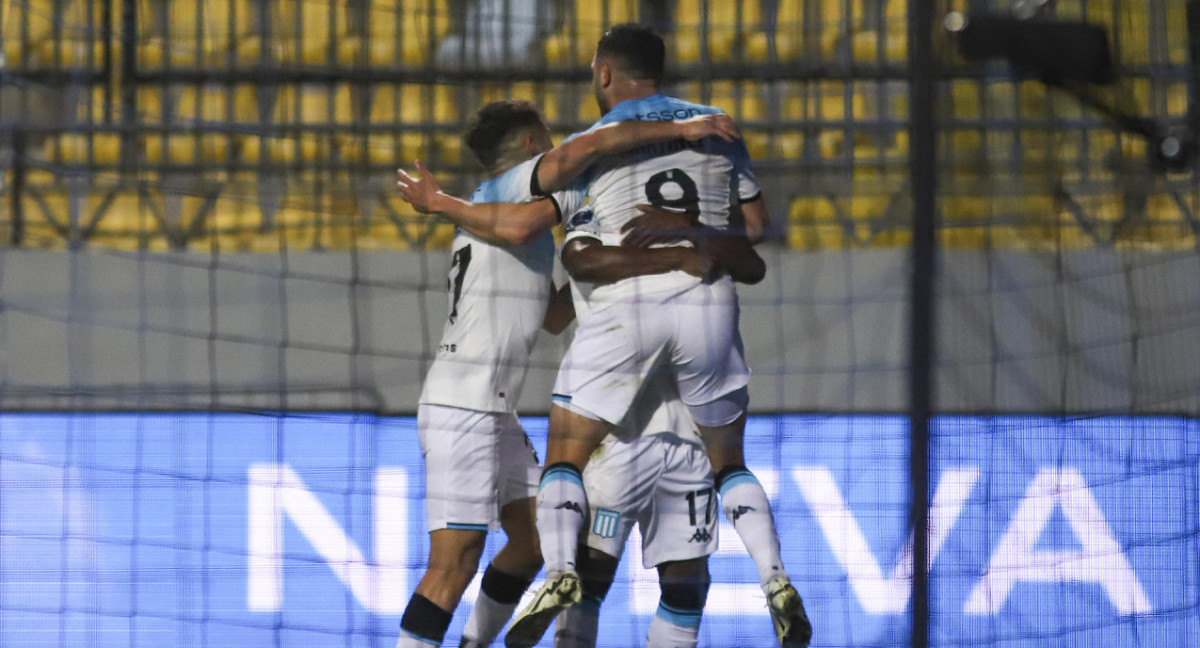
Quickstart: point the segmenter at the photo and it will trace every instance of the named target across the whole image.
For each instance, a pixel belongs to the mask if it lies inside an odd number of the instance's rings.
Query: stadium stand
[[[589,63],[594,53],[594,44],[610,25],[638,20],[640,15],[638,0],[615,0],[608,2],[597,2],[593,0],[570,0],[561,30],[548,38],[544,45],[545,58],[550,64]]]
[[[66,189],[68,172],[135,187],[160,171],[200,195],[215,189],[212,223],[272,222],[287,189],[303,173],[325,173],[320,184],[330,196],[369,193],[356,208],[368,232],[407,212],[387,195],[393,168],[417,158],[427,160],[461,190],[472,182],[473,158],[463,155],[460,133],[476,104],[503,97],[526,98],[539,104],[557,137],[573,131],[600,117],[584,75],[593,45],[608,25],[647,16],[665,20],[672,61],[689,74],[672,89],[686,98],[718,105],[739,120],[752,156],[764,163],[766,182],[801,169],[804,182],[782,184],[785,239],[797,247],[898,244],[884,206],[893,204],[908,160],[907,87],[900,81],[877,78],[881,70],[905,66],[907,0],[757,0],[735,3],[676,0],[665,13],[635,0],[542,2],[536,42],[528,78],[495,80],[488,73],[442,80],[433,56],[442,41],[467,29],[446,0],[205,0],[136,0],[137,30],[131,39],[122,34],[123,0],[0,0],[1,70],[26,73],[67,72],[74,75],[64,98],[77,102],[56,132],[28,136],[24,190],[44,190],[48,210],[81,209],[105,203]],[[1193,196],[1159,184],[1130,205],[1124,189],[1144,182],[1126,172],[1147,154],[1140,139],[1117,136],[1104,121],[1037,83],[967,72],[945,82],[941,109],[949,120],[939,149],[951,178],[964,187],[985,177],[992,183],[974,196],[947,195],[944,242],[949,246],[1016,245],[1185,245]],[[1121,0],[1064,0],[1052,9],[1060,17],[1107,25],[1123,78],[1113,97],[1142,116],[1180,120],[1187,111],[1188,84],[1160,71],[1187,63],[1183,2],[1149,3]],[[132,43],[137,52],[133,92],[121,77],[122,48]],[[103,23],[106,6],[111,14],[111,76],[96,79],[106,56]],[[767,80],[704,65],[763,65]],[[409,233],[395,241],[430,244],[446,239]],[[812,75],[780,63],[833,65]],[[220,173],[241,174],[239,181],[212,182]],[[340,201],[310,204],[310,215]],[[201,78],[171,80],[172,69]],[[480,20],[493,8],[475,7]],[[183,180],[190,172],[202,191]],[[1000,187],[1019,196],[1000,199]]]
[[[757,0],[747,0],[743,2],[705,2],[701,0],[676,0],[674,15],[674,61],[683,64],[699,62],[705,56],[712,61],[724,61],[741,58],[746,42],[764,33],[762,27],[761,2]]]

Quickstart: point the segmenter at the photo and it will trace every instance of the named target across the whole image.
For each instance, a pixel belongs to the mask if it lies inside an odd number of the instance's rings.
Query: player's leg
[[[580,530],[584,524],[588,509],[587,493],[584,488],[582,474],[589,458],[612,426],[604,422],[557,404],[550,412],[550,435],[548,440],[546,466],[539,483],[536,514],[537,527],[548,580],[564,572],[575,569],[576,549]]]
[[[463,593],[476,572],[488,529],[498,526],[499,471],[498,450],[502,425],[496,414],[434,405],[421,405],[418,410],[418,433],[425,461],[426,513],[430,531],[430,552],[428,566],[401,619],[400,647],[426,647],[440,644]]]
[[[527,498],[508,503],[501,511],[501,525],[507,536],[507,542],[493,558],[483,575],[479,594],[463,632],[463,638],[460,648],[481,648],[490,645],[511,617],[520,599],[542,566],[542,562],[534,522],[534,498]]]
[[[555,644],[556,648],[595,648],[597,639],[599,610],[613,582],[620,558],[593,548],[580,546],[578,569],[582,583],[582,599],[579,604],[568,607],[559,613],[556,623]]]
[[[500,523],[508,539],[486,569],[482,579],[480,592],[464,629],[462,647],[489,646],[511,616],[521,597],[543,564],[534,521],[535,499],[541,468],[528,438],[515,415],[500,417],[501,432],[497,450],[499,459],[499,483]]]
[[[476,572],[486,538],[486,530],[438,529],[431,532],[429,564],[406,608],[401,621],[401,633],[397,648],[426,648],[440,645],[462,595]]]
[[[774,577],[787,575],[783,565],[778,537],[766,493],[757,479],[745,466],[743,447],[744,430],[746,421],[745,408],[748,401],[747,390],[743,388],[704,406],[689,408],[700,431],[711,463],[716,474],[716,485],[721,497],[722,507],[757,566],[760,583],[764,585]]]
[[[623,419],[639,393],[642,382],[663,349],[663,344],[640,323],[648,318],[635,304],[614,304],[581,320],[574,339],[562,361],[555,385],[551,410],[546,462],[538,493],[537,524],[549,583],[557,575],[574,569],[576,543],[588,508],[581,475],[592,453],[615,424]]]
[[[697,646],[700,622],[710,583],[707,556],[688,560],[666,562],[658,566],[661,596],[660,602],[648,631],[647,648],[691,648]]]
[[[649,629],[647,646],[654,648],[696,646],[701,617],[709,586],[707,559],[717,548],[719,527],[713,476],[710,464],[703,449],[679,436],[659,435],[654,442],[664,449],[664,461],[649,513],[640,520],[643,536],[643,561],[646,566],[654,565],[658,570],[661,590],[660,603]]]
[[[533,600],[514,621],[506,637],[506,646],[535,646],[560,610],[581,602],[582,587],[577,569],[577,543],[587,515],[588,504],[582,473],[589,457],[612,425],[567,409],[557,402],[551,410],[546,466],[539,484],[536,509],[536,526],[546,570],[546,581]]]
[[[766,493],[758,479],[744,465],[743,443],[746,418],[744,404],[734,420],[725,422],[745,399],[744,387],[739,395],[719,400],[714,404],[692,410],[716,474],[716,484],[723,510],[746,547],[757,568],[761,586],[766,595],[779,642],[784,646],[807,646],[811,638],[812,629],[801,599],[783,566],[778,535]]]
[[[726,281],[719,285],[697,287],[668,306],[679,322],[671,358],[675,368],[681,397],[700,432],[714,470],[724,509],[757,566],[760,580],[764,585],[773,577],[786,574],[783,568],[778,537],[765,491],[746,467],[743,454],[744,434],[749,399],[747,385],[749,376],[737,323],[739,312],[732,284]]]
[[[743,451],[748,395],[747,387],[749,372],[737,323],[739,315],[736,296],[731,283],[718,282],[710,286],[698,287],[671,305],[677,322],[702,322],[702,326],[678,325],[672,354],[681,396],[700,432],[714,470],[723,508],[756,565],[761,585],[767,594],[778,637],[783,645],[806,645],[812,630],[800,601],[783,566],[778,535],[765,491],[757,479],[746,467]]]

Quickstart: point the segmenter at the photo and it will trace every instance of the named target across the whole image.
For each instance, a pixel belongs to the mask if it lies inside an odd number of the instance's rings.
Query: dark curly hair
[[[481,108],[473,118],[465,138],[466,144],[486,168],[493,167],[502,154],[501,147],[508,136],[518,129],[536,125],[544,125],[539,111],[535,104],[522,100],[503,100],[489,103]]]

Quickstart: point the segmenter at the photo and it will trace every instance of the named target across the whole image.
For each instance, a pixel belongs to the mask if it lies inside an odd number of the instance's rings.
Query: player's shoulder
[[[723,113],[722,109],[712,106],[698,103],[667,95],[659,94],[641,100],[636,106],[630,106],[639,112],[637,118],[645,120],[654,120],[673,121],[686,119],[700,115]]]
[[[489,179],[480,184],[471,196],[470,201],[475,203],[524,202],[530,199],[530,185],[531,169],[536,165],[537,157],[512,167],[500,175]]]
[[[701,115],[722,113],[723,111],[716,107],[692,102],[662,94],[658,94],[647,97],[628,100],[617,105],[593,127],[615,122],[631,120],[650,121],[675,121]]]

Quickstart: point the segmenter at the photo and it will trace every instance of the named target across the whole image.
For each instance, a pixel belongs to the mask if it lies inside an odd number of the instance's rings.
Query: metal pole
[[[1192,137],[1200,137],[1200,0],[1189,0],[1186,10],[1189,62],[1191,70],[1191,82],[1189,102],[1189,126]]]
[[[137,21],[137,0],[122,0],[122,23],[121,76],[120,80],[122,116],[121,131],[121,161],[123,170],[131,170],[136,160],[136,139],[135,126],[138,121],[137,104],[137,45],[136,41]]]
[[[25,219],[23,209],[25,186],[26,159],[27,151],[26,134],[18,127],[12,131],[13,161],[12,186],[10,191],[12,222],[10,236],[10,244],[14,247],[20,247],[23,242],[25,234]]]
[[[910,392],[910,503],[909,520],[914,533],[911,604],[911,648],[927,648],[929,644],[928,513],[928,490],[930,431],[932,408],[932,358],[934,354],[935,300],[934,288],[937,268],[936,221],[936,144],[934,66],[932,31],[934,16],[934,0],[911,0],[909,10],[910,175],[914,207],[911,286],[909,382]]]

